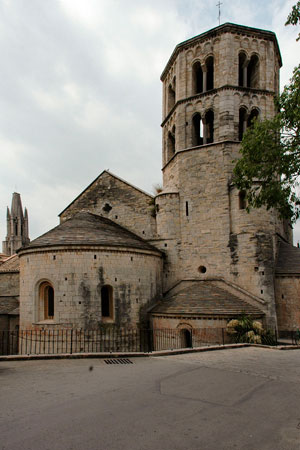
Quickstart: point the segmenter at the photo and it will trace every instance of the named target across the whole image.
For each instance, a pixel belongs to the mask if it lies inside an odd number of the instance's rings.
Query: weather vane
[[[216,6],[218,7],[219,11],[218,16],[219,24],[220,26],[221,11],[221,5],[224,4],[219,1],[217,5]]]

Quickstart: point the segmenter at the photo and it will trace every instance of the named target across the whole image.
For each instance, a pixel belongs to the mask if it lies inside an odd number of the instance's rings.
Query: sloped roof
[[[202,316],[223,316],[230,317],[237,316],[241,314],[260,316],[264,314],[260,309],[242,300],[230,293],[216,286],[210,281],[200,281],[194,283],[180,291],[172,295],[167,296],[161,303],[153,308],[151,313],[156,314]]]
[[[279,275],[280,274],[300,274],[300,248],[294,246],[285,242],[281,241],[279,246],[279,250],[277,260],[275,273]]]
[[[18,315],[19,313],[19,300],[15,297],[0,297],[0,314],[5,314]]]
[[[4,262],[0,265],[0,273],[5,272],[19,272],[19,259],[18,255],[15,254],[11,256],[6,258]]]
[[[43,235],[34,240],[26,246],[18,250],[18,253],[30,249],[53,246],[67,246],[65,245],[84,246],[88,245],[97,246],[128,247],[151,251],[158,253],[163,253],[138,236],[121,226],[106,218],[87,212],[80,212]]]

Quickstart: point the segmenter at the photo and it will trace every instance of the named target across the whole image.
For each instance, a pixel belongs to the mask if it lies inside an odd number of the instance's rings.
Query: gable
[[[151,214],[151,202],[153,197],[118,177],[107,171],[103,171],[75,200],[60,213],[60,221],[63,222],[72,217],[79,212],[88,212],[105,217],[121,225],[145,239],[153,238],[155,227],[155,220]]]

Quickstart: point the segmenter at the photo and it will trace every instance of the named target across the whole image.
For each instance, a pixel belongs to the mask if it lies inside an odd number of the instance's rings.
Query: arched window
[[[213,89],[214,87],[214,58],[211,56],[206,59],[206,68],[207,72],[206,77],[206,89],[207,91]]]
[[[210,110],[206,112],[205,117],[205,124],[204,143],[206,144],[213,143],[214,139],[214,112],[211,110]]]
[[[244,52],[240,52],[239,55],[239,81],[238,85],[241,87],[247,87],[247,57],[245,53]]]
[[[168,152],[168,159],[172,157],[175,153],[175,143],[176,145],[175,138],[175,127],[174,125],[171,131],[169,131],[168,136],[167,144]]]
[[[192,145],[194,146],[203,145],[203,123],[201,117],[202,116],[198,113],[197,113],[193,116],[192,123]]]
[[[173,86],[169,85],[168,90],[168,111],[169,111],[174,107],[175,103],[175,90],[171,87]]]
[[[245,108],[243,107],[241,107],[239,111],[239,140],[242,141],[243,135],[246,130],[247,126],[247,112]]]
[[[39,291],[39,320],[50,320],[54,319],[54,311],[55,307],[54,300],[54,290],[52,286],[49,282],[43,282],[40,284]]]
[[[203,73],[201,65],[199,61],[198,61],[193,65],[192,70],[192,93],[195,94],[202,93],[203,91]]]
[[[257,55],[252,55],[248,64],[247,71],[247,87],[254,88],[258,88],[259,84],[259,60]]]
[[[112,319],[114,318],[113,309],[113,290],[112,286],[108,285],[104,285],[101,289],[101,310],[102,318],[105,319]]]
[[[259,116],[259,112],[258,110],[254,108],[251,112],[248,118],[247,122],[247,126],[249,127],[253,126],[254,120],[257,120]]]

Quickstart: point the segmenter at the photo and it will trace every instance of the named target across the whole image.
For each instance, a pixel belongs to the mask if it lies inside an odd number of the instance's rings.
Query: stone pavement
[[[282,351],[250,347],[222,351],[148,358],[131,358],[132,364],[119,364],[107,365],[103,359],[83,360],[10,361],[0,363],[0,450],[97,450],[154,450],[300,450],[300,350]]]

